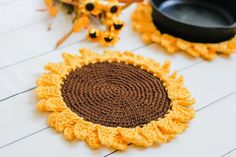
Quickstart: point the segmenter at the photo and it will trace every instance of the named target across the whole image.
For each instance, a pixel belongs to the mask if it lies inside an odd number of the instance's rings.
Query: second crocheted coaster
[[[197,43],[191,42],[172,36],[168,34],[163,34],[157,29],[153,23],[152,16],[151,17],[152,9],[151,4],[147,3],[140,3],[142,4],[137,4],[137,8],[135,10],[132,14],[132,23],[133,29],[142,34],[142,39],[147,43],[158,43],[162,45],[169,53],[175,53],[180,50],[194,57],[201,57],[208,60],[211,60],[215,58],[216,54],[222,54],[229,55],[234,52],[236,52],[236,36],[231,39],[231,40],[219,43]]]
[[[97,148],[103,145],[109,147],[120,150],[125,150],[129,143],[139,146],[147,147],[156,144],[161,144],[171,140],[178,134],[183,132],[187,128],[187,124],[194,116],[194,110],[190,107],[195,101],[191,97],[187,89],[183,87],[183,76],[177,77],[176,72],[168,76],[170,63],[166,62],[163,66],[153,60],[128,52],[123,53],[106,51],[105,53],[100,55],[89,50],[85,49],[80,49],[80,55],[63,54],[64,61],[56,64],[52,63],[46,64],[45,69],[49,72],[42,75],[37,82],[38,86],[36,90],[39,101],[37,106],[40,111],[47,112],[51,112],[48,121],[49,125],[58,131],[63,133],[66,139],[71,140],[77,139],[86,141],[92,148]]]

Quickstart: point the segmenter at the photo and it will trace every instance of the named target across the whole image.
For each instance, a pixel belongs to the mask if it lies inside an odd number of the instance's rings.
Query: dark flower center
[[[170,100],[161,80],[141,68],[123,63],[110,63],[104,62],[102,63],[89,64],[80,68],[78,68],[69,73],[67,77],[65,78],[61,87],[62,96],[68,108],[81,117],[90,122],[110,127],[118,127],[133,128],[147,124],[154,120],[157,120],[165,115],[170,108]]]
[[[113,25],[116,30],[120,30],[123,26],[123,24],[113,24]]]
[[[112,38],[106,37],[103,39],[107,42],[110,42],[114,39]]]
[[[117,6],[113,6],[110,8],[110,12],[114,14],[115,13],[118,11],[118,7]]]
[[[95,7],[93,3],[87,3],[85,7],[87,9],[85,10],[92,11]]]
[[[89,33],[89,37],[93,38],[97,38],[97,33],[95,32],[93,33]]]

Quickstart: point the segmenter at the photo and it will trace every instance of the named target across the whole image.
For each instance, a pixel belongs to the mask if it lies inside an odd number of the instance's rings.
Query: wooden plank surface
[[[47,115],[38,113],[35,109],[36,100],[34,92],[35,85],[35,81],[43,71],[43,66],[49,62],[56,62],[61,61],[61,52],[70,52],[76,54],[79,48],[86,47],[98,52],[102,52],[104,48],[93,43],[89,43],[84,40],[85,31],[74,35],[59,48],[56,51],[54,48],[56,40],[69,30],[71,25],[69,16],[60,15],[54,20],[45,13],[39,13],[34,10],[44,8],[42,0],[21,0],[17,1],[5,0],[0,1],[0,74],[0,104],[1,108],[0,121],[0,157],[29,156],[57,156],[59,157],[68,156],[72,157],[77,156],[156,156],[167,157],[178,156],[185,157],[194,156],[209,157],[222,156],[231,157],[235,156],[236,138],[235,134],[236,130],[235,120],[236,118],[236,69],[236,56],[235,54],[228,58],[220,57],[211,63],[200,59],[194,59],[181,53],[170,55],[161,47],[155,44],[144,45],[137,33],[132,31],[130,24],[130,14],[136,5],[133,5],[123,12],[121,18],[126,22],[126,26],[121,35],[121,40],[116,46],[105,49],[125,51],[123,50],[131,50],[146,57],[150,57],[162,63],[166,60],[172,61],[172,70],[179,70],[179,73],[185,77],[185,84],[197,100],[197,104],[193,107],[198,111],[196,117],[190,125],[189,129],[170,143],[157,147],[153,147],[145,149],[135,148],[131,146],[126,152],[117,152],[104,148],[97,150],[90,149],[84,142],[72,143],[66,142],[62,136],[47,126],[46,121]],[[52,30],[48,32],[47,27],[52,22]]]

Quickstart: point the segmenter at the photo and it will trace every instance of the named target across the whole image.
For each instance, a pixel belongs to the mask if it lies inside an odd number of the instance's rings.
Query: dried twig
[[[55,47],[55,49],[63,43],[73,32],[73,30],[71,30],[61,38],[57,43]]]

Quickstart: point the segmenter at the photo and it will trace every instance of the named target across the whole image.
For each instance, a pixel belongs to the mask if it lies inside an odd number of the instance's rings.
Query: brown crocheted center
[[[96,124],[112,127],[121,127],[132,128],[137,126],[141,126],[148,123],[153,120],[157,120],[158,118],[163,117],[170,107],[170,101],[160,79],[159,79],[141,68],[121,63],[97,63],[93,64],[90,64],[81,68],[78,68],[71,72],[65,79],[61,89],[64,100],[67,106],[75,113],[86,120]]]

